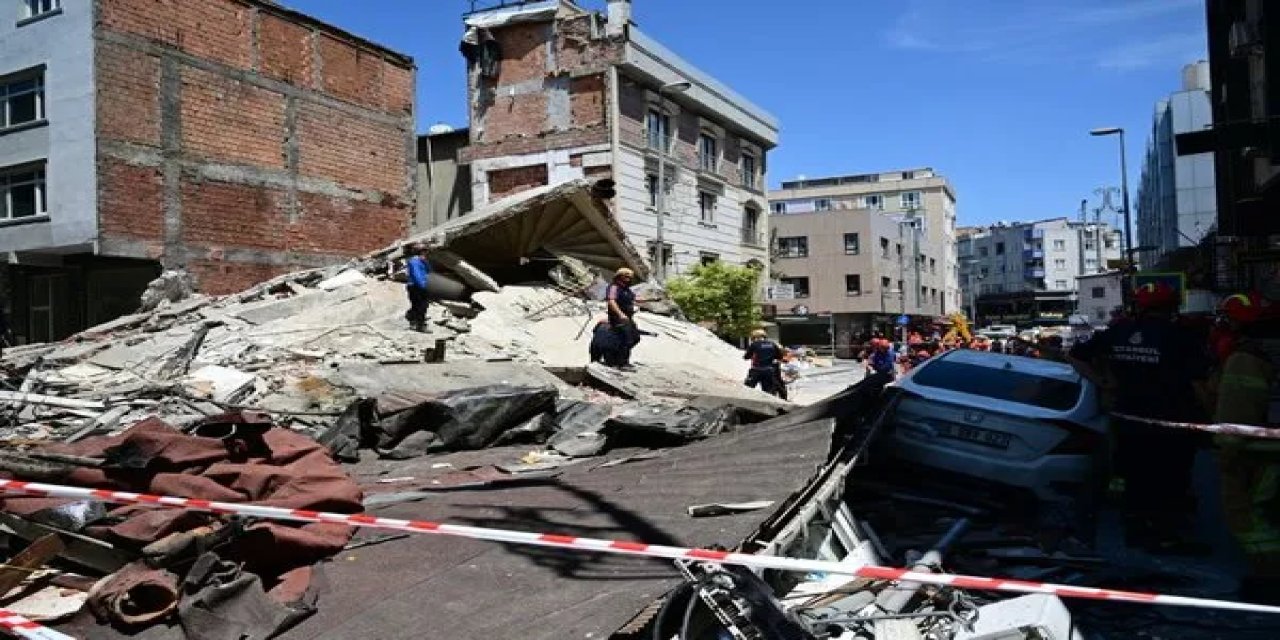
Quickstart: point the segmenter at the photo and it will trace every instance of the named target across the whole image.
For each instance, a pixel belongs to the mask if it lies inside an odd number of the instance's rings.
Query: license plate
[[[1012,435],[1007,433],[976,427],[951,423],[934,424],[938,436],[972,443],[999,449],[1008,449],[1011,443]]]

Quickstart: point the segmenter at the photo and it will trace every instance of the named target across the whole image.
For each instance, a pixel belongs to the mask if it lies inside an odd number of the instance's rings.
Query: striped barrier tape
[[[0,628],[19,638],[34,640],[75,640],[75,638],[41,625],[24,617],[0,608]]]
[[[1172,428],[1199,431],[1223,435],[1265,439],[1280,439],[1280,429],[1232,423],[1222,423],[1208,424],[1174,421],[1146,418],[1122,413],[1112,412],[1110,416],[1129,421]]]
[[[568,549],[589,552],[708,562],[743,566],[748,568],[847,575],[881,580],[907,581],[966,589],[1049,594],[1070,598],[1280,614],[1280,607],[1189,597],[951,574],[938,574],[870,565],[856,567],[832,561],[789,558],[704,549],[654,545],[630,541],[597,539],[412,520],[386,518],[365,514],[342,514],[106,490],[102,490],[11,480],[0,480],[0,491],[36,496],[189,509],[225,515],[238,515],[277,520],[312,523],[336,523],[355,526],[451,536],[505,543]]]

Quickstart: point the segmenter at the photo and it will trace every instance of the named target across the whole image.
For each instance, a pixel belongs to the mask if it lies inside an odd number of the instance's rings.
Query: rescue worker
[[[758,329],[753,331],[750,336],[750,343],[744,353],[743,358],[750,361],[750,367],[744,385],[753,388],[758,386],[763,391],[771,395],[778,395],[778,387],[781,382],[781,375],[780,368],[782,356],[782,347],[768,338],[764,330]]]
[[[878,374],[883,373],[895,378],[896,374],[895,368],[897,356],[889,341],[883,338],[872,341],[872,351],[867,360],[867,368],[868,374]]]
[[[1275,603],[1280,601],[1280,441],[1225,435],[1216,435],[1215,442],[1218,447],[1223,505],[1227,524],[1248,558],[1249,574],[1243,578],[1240,590],[1241,599],[1258,602]],[[1217,387],[1214,422],[1268,427],[1270,393],[1277,372],[1274,365],[1256,340],[1262,312],[1262,299],[1257,295],[1239,294],[1225,299],[1221,310],[1237,338],[1232,352],[1226,357]]]
[[[1202,422],[1206,416],[1197,394],[1208,377],[1211,362],[1201,340],[1173,320],[1179,305],[1178,294],[1164,283],[1144,285],[1133,293],[1139,316],[1095,334],[1091,340],[1073,347],[1066,358],[1080,373],[1114,395],[1114,411],[1141,418],[1182,422]],[[1123,496],[1127,544],[1157,552],[1197,555],[1208,550],[1189,536],[1193,503],[1191,499],[1191,472],[1200,438],[1192,432],[1113,417],[1112,424],[1115,431],[1115,464],[1124,483]]]
[[[1064,350],[1064,342],[1062,336],[1058,335],[1049,335],[1039,340],[1039,357],[1046,360],[1057,362],[1066,362]]]
[[[612,366],[625,371],[633,371],[634,367],[631,361],[631,352],[640,339],[639,331],[634,321],[636,296],[630,285],[635,275],[631,269],[624,267],[617,270],[613,282],[606,288],[606,304],[609,325],[618,338],[618,359]]]
[[[592,363],[602,363],[608,366],[615,366],[618,361],[619,353],[619,344],[618,337],[611,328],[607,314],[597,317],[589,347],[589,358]]]
[[[428,301],[427,284],[431,269],[427,257],[427,247],[421,243],[414,243],[405,248],[407,277],[406,288],[410,305],[405,317],[413,331],[428,333],[431,331],[426,323],[426,316],[428,308]]]

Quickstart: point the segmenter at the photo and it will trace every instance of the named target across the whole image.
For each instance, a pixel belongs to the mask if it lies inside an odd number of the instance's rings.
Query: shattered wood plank
[[[104,410],[105,406],[102,402],[58,397],[39,394],[0,390],[0,403],[23,405],[29,406],[34,405],[72,409]]]
[[[67,549],[59,555],[73,564],[105,574],[113,573],[139,556],[117,548],[112,544],[54,526],[36,523],[9,513],[0,512],[0,530],[26,540],[35,540],[49,533],[59,534]]]
[[[20,584],[33,572],[65,550],[66,546],[57,534],[49,533],[40,537],[0,567],[0,597],[4,596]]]

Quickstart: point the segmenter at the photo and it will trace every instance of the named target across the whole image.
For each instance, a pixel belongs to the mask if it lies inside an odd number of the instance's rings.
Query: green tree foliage
[[[684,276],[670,279],[666,288],[671,298],[679,305],[686,316],[692,321],[714,323],[716,332],[724,338],[743,338],[762,323],[761,312],[756,300],[761,274],[760,269],[749,266],[737,266],[718,261],[696,266]]]

